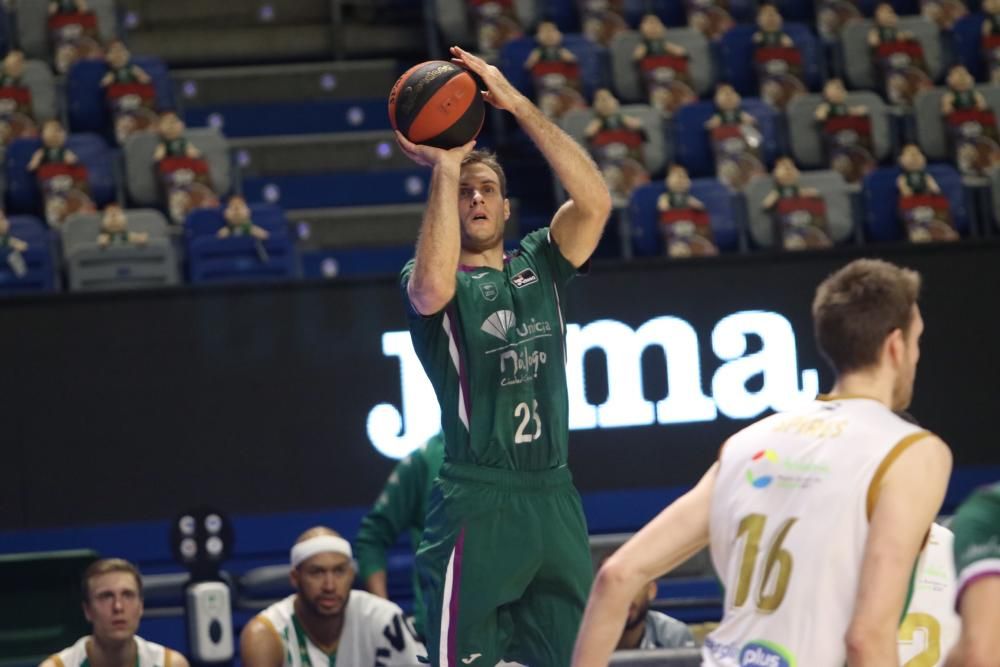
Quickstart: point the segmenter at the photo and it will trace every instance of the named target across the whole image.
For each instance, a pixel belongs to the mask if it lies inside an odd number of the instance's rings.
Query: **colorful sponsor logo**
[[[739,662],[740,667],[795,667],[795,659],[788,650],[772,642],[761,640],[746,643],[740,651]]]
[[[768,449],[763,449],[754,454],[751,459],[751,467],[747,469],[746,474],[748,482],[755,488],[765,488],[771,484],[774,479],[773,475],[767,474],[763,472],[763,464],[768,462],[773,463],[778,463],[778,458],[777,454],[774,450]],[[754,475],[754,469],[758,469],[758,474]]]

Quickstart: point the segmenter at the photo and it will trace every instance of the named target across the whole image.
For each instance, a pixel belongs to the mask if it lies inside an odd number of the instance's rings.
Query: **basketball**
[[[427,61],[410,68],[396,81],[389,95],[388,108],[391,125],[412,142],[447,149],[463,145],[478,135],[485,117],[485,106],[478,84],[471,74],[455,64],[444,61]]]

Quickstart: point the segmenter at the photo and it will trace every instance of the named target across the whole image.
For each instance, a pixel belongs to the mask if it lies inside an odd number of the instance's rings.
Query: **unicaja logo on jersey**
[[[774,450],[768,449],[763,449],[754,454],[751,460],[751,467],[747,469],[746,476],[749,483],[756,488],[765,488],[773,482],[774,478],[772,475],[761,472],[762,468],[766,469],[763,464],[768,463],[778,463],[778,458],[777,454]],[[754,473],[755,469],[759,472],[756,476]]]
[[[745,644],[740,652],[739,663],[740,667],[795,667],[795,660],[785,648],[771,642],[759,640]]]
[[[515,314],[509,310],[501,310],[495,312],[488,317],[481,326],[481,330],[505,342],[507,341],[507,334],[516,324]]]

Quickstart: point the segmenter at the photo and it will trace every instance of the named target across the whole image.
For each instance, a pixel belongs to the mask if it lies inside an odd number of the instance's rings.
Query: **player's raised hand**
[[[452,46],[450,50],[453,62],[475,73],[483,82],[487,88],[483,95],[485,101],[497,108],[513,112],[515,103],[524,97],[507,79],[497,67],[489,64],[481,58],[466,51],[457,46]]]
[[[473,150],[475,143],[475,138],[464,145],[449,149],[444,149],[422,144],[415,144],[409,140],[398,131],[395,132],[398,145],[405,155],[418,164],[423,166],[432,167],[444,160],[454,160],[458,165],[464,157]]]

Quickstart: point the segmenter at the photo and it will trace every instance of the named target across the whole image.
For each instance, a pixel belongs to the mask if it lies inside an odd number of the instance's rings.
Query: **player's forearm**
[[[458,215],[458,185],[460,174],[460,163],[442,160],[433,168],[430,186],[430,194],[421,226],[416,249],[415,262],[409,285],[409,293],[414,306],[425,316],[439,311],[453,298],[456,282],[455,273],[457,269],[460,253],[460,225]]]
[[[610,559],[601,569],[596,577],[578,634],[573,654],[572,667],[605,667],[619,640],[626,620],[630,602],[643,583],[641,577],[637,577],[635,571],[618,566]]]
[[[591,214],[603,224],[611,207],[610,193],[598,168],[584,147],[579,144],[544,115],[538,107],[525,98],[517,106],[514,114],[522,127],[536,145],[579,210]]]
[[[848,667],[898,667],[899,663],[895,624],[882,624],[882,627],[853,623],[845,638],[848,658]]]

